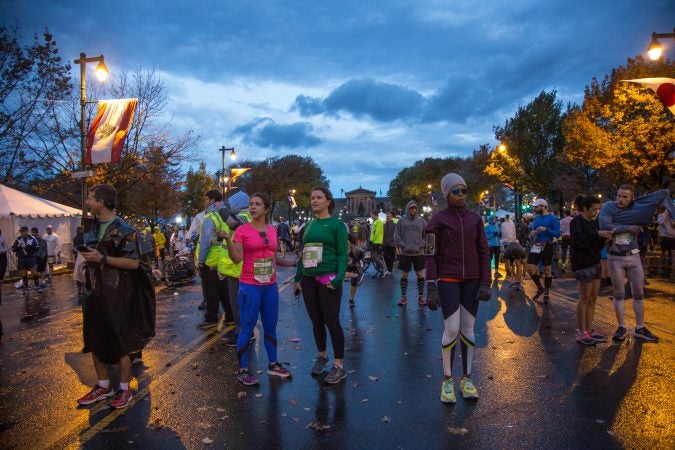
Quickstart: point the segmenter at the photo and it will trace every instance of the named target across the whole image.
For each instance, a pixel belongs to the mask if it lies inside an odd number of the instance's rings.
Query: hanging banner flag
[[[132,123],[138,99],[119,99],[117,100],[103,100],[98,102],[98,112],[90,126],[88,133],[86,159],[86,164],[115,163],[119,161],[124,143]]]
[[[647,86],[655,92],[663,104],[675,115],[675,79],[662,77],[657,77],[655,78],[647,78],[628,80],[623,80],[621,81],[641,84]]]

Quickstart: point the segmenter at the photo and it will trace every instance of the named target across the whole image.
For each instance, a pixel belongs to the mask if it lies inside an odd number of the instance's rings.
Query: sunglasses
[[[270,242],[268,238],[267,237],[267,233],[265,232],[259,232],[259,236],[264,239],[264,246],[269,246],[270,244]]]
[[[455,196],[462,194],[462,195],[466,195],[468,192],[469,191],[465,188],[453,188],[451,191],[452,195],[456,195]]]

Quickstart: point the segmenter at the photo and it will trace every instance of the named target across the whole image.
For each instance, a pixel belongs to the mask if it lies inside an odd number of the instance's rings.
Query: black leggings
[[[330,289],[318,282],[314,277],[304,276],[302,279],[301,284],[304,301],[308,314],[313,326],[313,332],[318,352],[325,352],[326,348],[326,328],[328,328],[331,338],[335,359],[343,359],[344,355],[344,333],[339,318],[342,290],[341,286],[336,289]]]
[[[494,258],[494,266],[495,272],[499,272],[500,254],[501,250],[499,246],[495,247],[489,247],[490,255],[491,259]]]

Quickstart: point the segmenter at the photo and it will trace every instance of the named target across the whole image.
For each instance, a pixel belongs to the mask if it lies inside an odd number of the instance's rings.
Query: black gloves
[[[439,301],[439,297],[437,283],[436,281],[426,282],[427,294],[427,306],[430,310],[434,311],[438,309]]]
[[[491,299],[491,288],[489,283],[481,283],[478,291],[476,297],[477,300],[482,301],[487,301]]]

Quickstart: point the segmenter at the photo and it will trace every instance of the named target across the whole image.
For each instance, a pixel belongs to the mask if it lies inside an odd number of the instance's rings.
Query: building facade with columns
[[[342,211],[342,215],[350,217],[369,217],[372,210],[384,212],[389,211],[392,206],[391,202],[388,197],[376,197],[376,192],[360,187],[359,188],[345,193],[345,198],[335,199],[336,203],[336,214]]]

